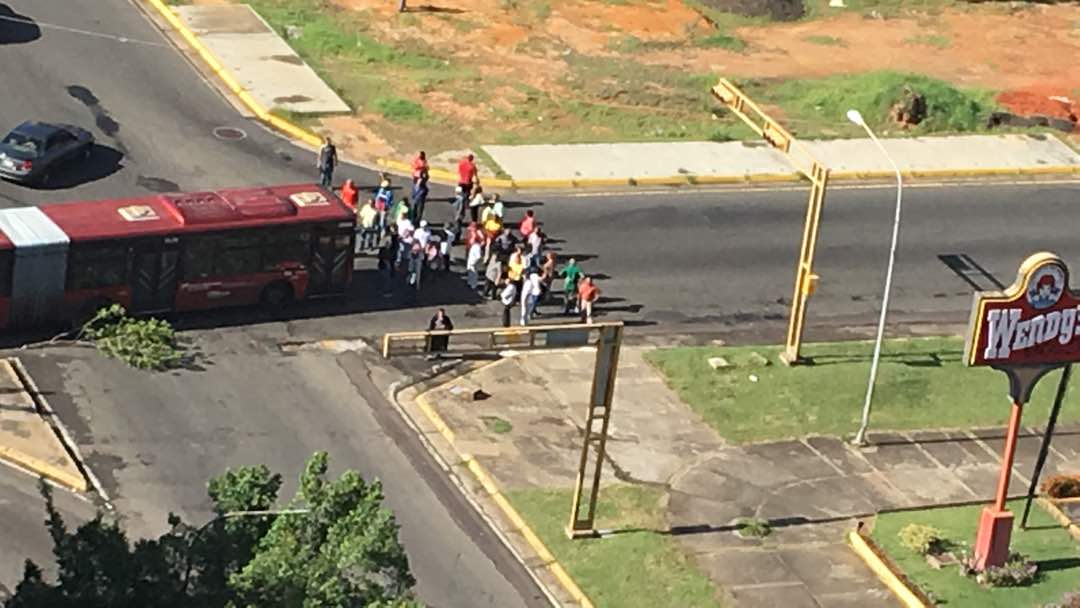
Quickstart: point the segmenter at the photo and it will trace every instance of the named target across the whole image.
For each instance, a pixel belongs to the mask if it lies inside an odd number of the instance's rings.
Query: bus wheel
[[[280,281],[269,284],[264,288],[260,297],[260,302],[264,309],[275,312],[283,310],[293,300],[294,294],[291,285],[285,282]]]

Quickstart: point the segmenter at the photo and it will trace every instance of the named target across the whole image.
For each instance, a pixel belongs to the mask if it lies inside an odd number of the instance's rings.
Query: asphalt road
[[[402,533],[422,598],[433,606],[542,606],[534,583],[453,490],[402,425],[381,394],[369,387],[354,390],[334,361],[309,363],[300,370],[268,363],[262,352],[232,359],[226,351],[206,376],[176,380],[177,386],[146,388],[122,369],[107,377],[88,372],[89,379],[105,382],[97,398],[81,407],[117,412],[106,414],[77,409],[74,400],[64,416],[91,446],[91,466],[104,477],[134,535],[160,533],[170,509],[195,519],[206,516],[205,481],[230,466],[265,462],[294,480],[307,456],[317,449],[331,450],[337,464],[384,480],[389,502],[404,525]],[[35,26],[0,20],[0,41],[5,63],[0,130],[30,119],[76,123],[92,129],[100,144],[88,166],[78,167],[46,191],[0,182],[0,205],[13,206],[253,184],[309,181],[314,177],[313,156],[240,117],[196,72],[130,0],[96,0],[75,11],[68,0],[9,0],[0,4],[0,17],[30,18]],[[10,584],[21,570],[21,554],[47,559],[49,546],[37,521],[23,534],[3,537],[3,581]],[[22,513],[37,513],[39,499],[0,484],[0,520],[21,521]],[[221,141],[212,134],[218,126],[240,127],[249,137],[239,141]],[[40,374],[65,387],[76,381],[51,374],[48,368]],[[112,451],[98,447],[102,433],[118,444]]]
[[[63,416],[90,448],[91,464],[114,492],[117,506],[137,532],[154,533],[172,508],[193,519],[206,515],[205,480],[228,466],[264,461],[293,478],[313,450],[329,448],[336,463],[383,479],[426,599],[442,606],[509,605],[532,601],[536,591],[421,452],[385,402],[362,378],[366,361],[311,353],[285,355],[276,350],[275,341],[377,333],[422,326],[434,305],[448,305],[459,326],[491,325],[497,310],[468,295],[459,276],[440,279],[415,296],[397,288],[386,297],[368,272],[362,271],[350,301],[304,307],[291,322],[252,326],[248,310],[186,319],[207,352],[206,370],[145,378],[75,355],[30,369],[69,397]],[[72,12],[70,0],[3,0],[0,14],[29,17],[35,26],[0,22],[0,45],[5,61],[0,130],[29,118],[77,123],[92,129],[101,144],[90,163],[47,191],[0,182],[0,206],[7,206],[313,179],[312,156],[236,114],[129,0],[95,0]],[[575,257],[601,278],[603,315],[630,321],[636,334],[735,332],[751,327],[771,337],[783,330],[807,195],[802,191],[728,191],[511,197],[508,214],[515,220],[526,206],[536,210],[562,256]],[[963,322],[973,290],[1010,282],[1023,255],[1050,248],[1071,261],[1080,259],[1073,218],[1077,185],[983,185],[975,187],[908,188],[891,320]],[[892,189],[833,189],[826,205],[817,270],[823,279],[810,307],[809,339],[827,328],[873,323],[879,304],[892,212]],[[36,508],[33,495],[0,483],[0,522],[25,498]],[[29,531],[12,550],[47,556],[38,534]],[[248,136],[240,141],[219,140],[212,129],[223,126],[241,128]],[[352,167],[346,173],[369,185],[372,174]],[[446,216],[446,204],[430,203],[434,219]]]

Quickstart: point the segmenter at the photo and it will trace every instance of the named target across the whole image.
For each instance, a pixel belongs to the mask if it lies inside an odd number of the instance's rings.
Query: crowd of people
[[[464,249],[465,273],[469,288],[482,297],[502,303],[502,326],[511,326],[518,306],[517,321],[522,326],[542,315],[541,307],[553,304],[553,289],[561,278],[563,290],[561,312],[565,315],[579,314],[582,322],[593,323],[593,309],[601,293],[593,278],[585,274],[575,260],[571,259],[560,269],[557,254],[548,248],[548,237],[534,211],[528,209],[514,226],[507,220],[505,207],[498,194],[486,196],[480,182],[474,156],[469,154],[460,160],[450,220],[437,229],[424,218],[429,191],[430,170],[425,152],[420,151],[411,162],[411,196],[395,199],[390,176],[383,173],[378,188],[361,204],[361,191],[350,178],[345,181],[340,192],[342,200],[356,211],[358,218],[358,246],[362,251],[376,251],[379,271],[389,280],[402,275],[407,285],[419,289],[427,276],[451,271],[453,247],[460,243]],[[332,141],[328,137],[318,156],[318,167],[323,185],[329,187],[337,160]]]

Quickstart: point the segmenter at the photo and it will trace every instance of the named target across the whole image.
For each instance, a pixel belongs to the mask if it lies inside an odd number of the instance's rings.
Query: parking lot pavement
[[[23,355],[23,362],[75,437],[89,466],[100,479],[132,537],[155,535],[165,531],[170,510],[198,525],[211,516],[206,481],[230,467],[265,464],[285,477],[281,497],[291,497],[306,459],[317,450],[329,451],[332,473],[352,468],[368,479],[382,480],[387,504],[396,514],[422,601],[442,607],[507,607],[547,605],[539,590],[506,549],[446,479],[378,389],[366,379],[365,360],[353,358],[346,364],[332,353],[300,350],[285,353],[278,343],[289,338],[286,323],[251,326],[190,333],[200,354],[192,368],[163,373],[139,372],[86,348],[48,348]]]

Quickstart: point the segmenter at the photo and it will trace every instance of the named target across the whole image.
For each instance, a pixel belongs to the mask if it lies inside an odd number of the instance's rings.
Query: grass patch
[[[753,81],[745,83],[748,94],[757,101],[781,106],[787,118],[785,122],[802,137],[846,135],[857,136],[862,130],[844,120],[845,112],[851,108],[859,110],[871,126],[883,133],[897,129],[889,118],[889,110],[908,87],[925,96],[929,114],[922,124],[902,132],[910,136],[936,132],[969,132],[985,129],[988,115],[995,106],[990,92],[978,90],[957,88],[943,81],[920,75],[886,71],[879,71],[806,80],[786,80],[778,82]]]
[[[962,577],[955,566],[936,570],[928,565],[921,555],[903,546],[899,534],[905,525],[912,523],[930,526],[940,531],[945,539],[954,545],[954,551],[959,558],[962,550],[970,551],[975,537],[981,505],[975,506],[883,514],[877,517],[872,537],[910,578],[941,605],[956,606],[977,606],[981,608],[1009,608],[1039,606],[1058,601],[1064,593],[1077,590],[1080,579],[1080,545],[1039,507],[1033,507],[1027,531],[1019,529],[1019,514],[1022,510],[1023,501],[1012,501],[1011,508],[1017,515],[1011,542],[1012,550],[1026,555],[1039,564],[1039,572],[1035,584],[1025,587],[988,588],[978,585],[973,579]]]
[[[941,35],[919,35],[904,40],[904,44],[928,46],[940,49],[948,48],[951,44],[951,38]]]
[[[373,17],[369,12],[346,10],[321,0],[252,0],[250,4],[288,43],[296,52],[354,108],[368,107],[378,97],[386,99],[394,97],[395,87],[432,74],[448,78],[456,77],[458,69],[432,53],[431,49],[412,40],[399,43],[406,46],[399,47],[381,42],[371,35],[369,23]],[[407,110],[402,106],[390,108],[390,114],[414,121],[415,109]],[[290,29],[299,29],[299,35],[291,38],[285,33]]]
[[[510,432],[513,428],[512,424],[506,420],[496,416],[482,416],[481,419],[488,431],[497,434],[505,434]]]
[[[811,35],[803,38],[804,41],[825,46],[834,46],[847,47],[846,43],[842,40],[833,36],[821,35]]]
[[[720,32],[694,38],[693,42],[694,46],[701,48],[721,48],[738,52],[745,50],[747,46],[745,42],[740,38]]]
[[[723,436],[734,441],[745,442],[815,434],[841,436],[855,432],[859,424],[873,345],[871,341],[811,344],[804,347],[804,355],[813,359],[814,365],[787,367],[777,360],[781,347],[694,347],[657,350],[647,353],[646,358],[664,373],[671,388]],[[986,368],[967,368],[962,365],[963,341],[958,338],[926,338],[906,340],[889,340],[884,343],[876,387],[871,427],[876,430],[1001,426],[1007,420],[1007,381],[1002,373]],[[1049,413],[1060,372],[1054,372],[1040,382],[1024,413],[1026,425],[1043,425]],[[1061,415],[1063,420],[1080,420],[1080,400],[1071,388]],[[715,371],[706,363],[709,357],[724,356],[732,366]]]
[[[603,488],[598,501],[597,526],[601,529],[627,530],[602,539],[568,540],[564,531],[572,499],[572,491],[535,489],[510,491],[505,494],[596,606],[616,608],[651,608],[661,606],[677,606],[681,608],[720,607],[716,590],[710,581],[682,552],[671,537],[649,530],[665,530],[667,526],[662,519],[662,491],[650,488],[620,485]]]
[[[379,97],[374,100],[373,105],[374,109],[380,113],[386,118],[395,121],[417,121],[425,118],[427,114],[422,106],[410,100],[397,97]]]

